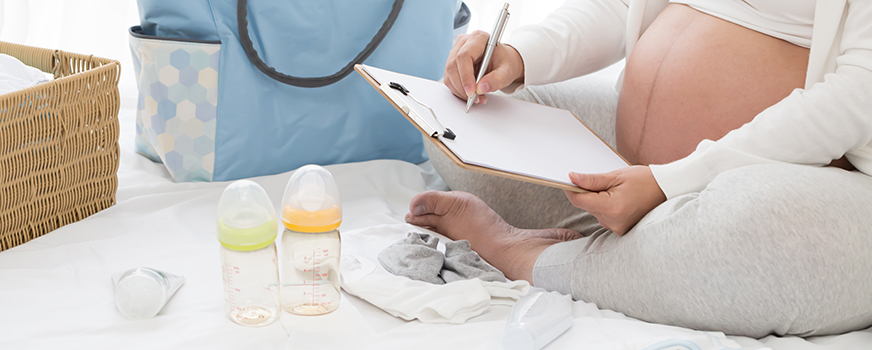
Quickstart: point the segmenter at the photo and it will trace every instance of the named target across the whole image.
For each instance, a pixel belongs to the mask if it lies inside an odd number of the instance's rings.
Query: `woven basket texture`
[[[119,161],[119,128],[118,115],[120,104],[118,85],[120,65],[117,61],[60,51],[0,42],[0,52],[17,58],[25,64],[55,75],[52,81],[22,90],[0,95],[0,251],[19,245],[68,224],[78,221],[114,204],[117,187],[117,172]]]

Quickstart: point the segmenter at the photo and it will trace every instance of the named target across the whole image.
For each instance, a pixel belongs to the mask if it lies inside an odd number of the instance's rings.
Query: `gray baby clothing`
[[[471,250],[471,246],[468,240],[461,240],[459,241],[449,242],[445,243],[445,258],[441,272],[442,279],[447,283],[459,280],[478,278],[484,281],[505,282],[506,279],[503,273],[490,265],[479,256],[476,252]]]
[[[446,249],[445,255],[437,249],[439,239],[428,234],[410,232],[405,239],[396,242],[384,249],[378,256],[379,262],[389,272],[395,275],[404,276],[412,279],[435,284],[443,284],[455,281],[476,278],[486,281],[506,282],[506,278],[500,271],[490,265],[471,249],[470,243],[466,240],[445,243]]]
[[[410,232],[406,238],[392,244],[379,253],[378,260],[387,271],[395,275],[404,276],[412,279],[435,284],[445,284],[438,274],[442,268],[444,257],[442,253],[436,249],[438,242],[438,238],[425,234],[420,234],[416,232]]]

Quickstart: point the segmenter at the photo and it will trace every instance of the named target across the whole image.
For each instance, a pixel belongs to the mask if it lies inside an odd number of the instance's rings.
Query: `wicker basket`
[[[120,104],[118,85],[120,65],[117,61],[59,51],[0,42],[0,52],[17,58],[25,64],[54,75],[55,80],[16,92],[0,95],[0,251],[19,245],[67,224],[80,220],[114,204],[117,185],[119,123],[117,118]]]

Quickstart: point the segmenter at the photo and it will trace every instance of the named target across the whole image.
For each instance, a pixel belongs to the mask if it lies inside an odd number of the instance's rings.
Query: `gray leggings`
[[[746,166],[721,174],[701,192],[677,197],[658,206],[624,236],[617,236],[598,225],[594,217],[572,206],[560,190],[462,170],[425,141],[432,163],[452,190],[468,191],[480,197],[511,225],[523,228],[572,228],[586,237],[551,246],[539,256],[533,272],[534,284],[646,321],[758,338],[769,334],[801,336],[835,334],[872,326],[872,177],[835,168],[822,168],[786,164]],[[529,88],[512,97],[570,110],[610,144],[614,145],[614,120],[617,95],[609,82],[592,78],[580,78],[557,84]]]

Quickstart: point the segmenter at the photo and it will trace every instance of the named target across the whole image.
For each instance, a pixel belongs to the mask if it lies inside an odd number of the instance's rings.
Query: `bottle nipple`
[[[282,222],[287,229],[299,232],[325,232],[335,230],[341,224],[342,214],[338,188],[330,172],[322,167],[315,165],[308,165],[298,169],[292,176],[285,190],[282,206]]]
[[[271,202],[264,189],[255,182],[247,180],[239,180],[229,185],[224,191],[219,201],[217,213],[217,220],[218,240],[228,249],[243,251],[254,250],[267,246],[274,241],[277,234],[277,224],[276,215]]]

